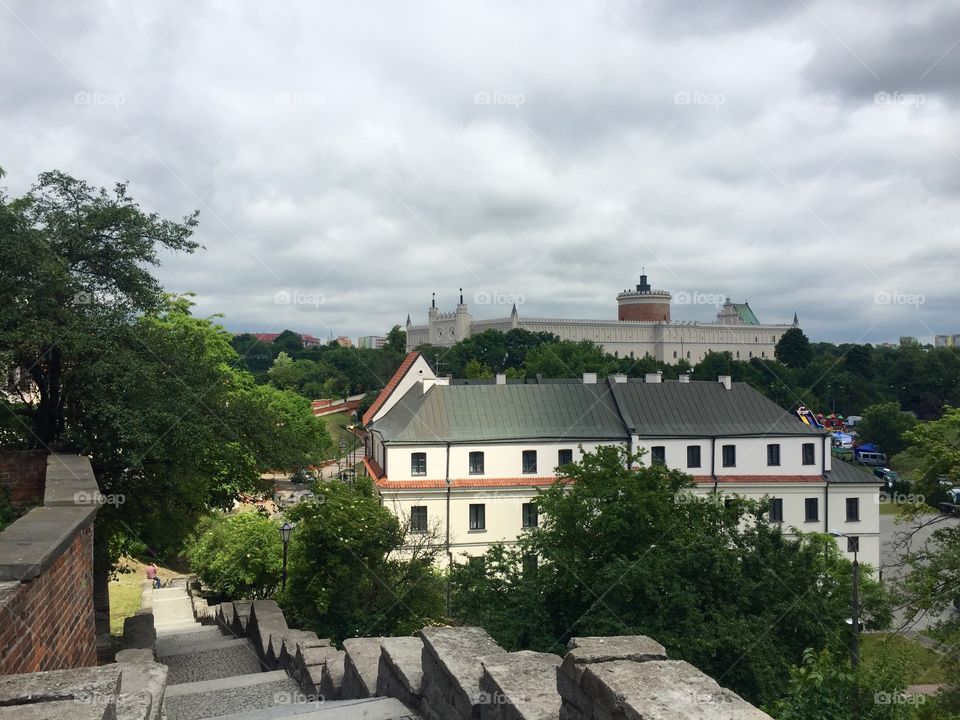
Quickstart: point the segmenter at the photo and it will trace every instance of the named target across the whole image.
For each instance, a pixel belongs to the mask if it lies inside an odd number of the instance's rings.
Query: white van
[[[887,459],[885,454],[876,452],[862,452],[860,453],[856,453],[855,458],[856,460],[865,465],[879,467],[887,465]]]

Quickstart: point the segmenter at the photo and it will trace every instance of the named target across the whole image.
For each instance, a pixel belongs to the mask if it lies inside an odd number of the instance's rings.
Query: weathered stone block
[[[156,641],[156,634],[153,613],[148,613],[132,615],[124,619],[122,643],[125,648],[137,648],[142,649],[153,648]]]
[[[586,665],[581,681],[582,689],[594,700],[594,718],[623,718],[627,720],[772,720],[769,716],[748,703],[731,691],[721,687],[712,679],[685,662],[665,660],[642,662],[618,660]]]
[[[341,690],[341,699],[361,699],[374,696],[376,692],[382,637],[373,638],[352,638],[344,641],[343,646],[346,656],[344,664],[344,675]]]
[[[479,714],[478,701],[480,694],[479,682],[482,671],[479,658],[504,652],[482,628],[470,627],[434,627],[422,629],[421,633],[424,643],[422,658],[423,678],[422,682],[423,712],[429,720],[448,720],[476,718]]]
[[[330,646],[330,640],[318,638],[315,633],[308,631],[293,630],[279,637],[280,646],[278,658],[278,663],[281,669],[290,671],[294,664],[298,647],[310,648]],[[271,644],[272,651],[276,652],[273,638]]]
[[[422,692],[422,663],[423,641],[418,637],[403,637],[401,638],[385,638],[382,645],[378,671],[376,695],[387,697],[394,697],[415,710],[419,708]]]
[[[114,664],[105,666],[0,676],[0,706],[13,706],[64,700],[74,700],[93,703],[102,701],[114,705],[121,685],[121,667]]]
[[[327,646],[315,647],[308,647],[298,646],[297,653],[294,659],[292,677],[302,685],[308,680],[308,668],[312,666],[317,666],[326,664],[330,659],[336,657],[339,651],[332,647]]]
[[[328,700],[337,700],[341,699],[341,689],[343,680],[345,659],[346,655],[345,651],[336,651],[335,654],[331,655],[322,667],[321,686],[321,694]]]
[[[557,690],[557,669],[561,661],[558,655],[528,651],[501,653],[480,659],[483,670],[480,680],[480,719],[485,720],[556,720],[559,716],[561,700]]]
[[[27,705],[7,706],[0,706],[0,720],[117,720],[115,704],[68,700],[58,700]]]
[[[282,611],[274,600],[258,600],[251,602],[249,617],[246,629],[246,634],[252,642],[260,658],[266,658],[271,634],[281,635],[289,630]]]

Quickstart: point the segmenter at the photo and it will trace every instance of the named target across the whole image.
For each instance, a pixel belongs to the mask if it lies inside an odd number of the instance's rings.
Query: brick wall
[[[44,573],[28,581],[12,584],[5,593],[0,582],[0,675],[97,665],[96,644],[92,596],[93,524],[79,531],[65,550]]]
[[[9,489],[13,506],[20,509],[32,505],[41,504],[44,494],[44,487],[47,459],[47,452],[42,450],[18,451],[0,453],[0,485]]]

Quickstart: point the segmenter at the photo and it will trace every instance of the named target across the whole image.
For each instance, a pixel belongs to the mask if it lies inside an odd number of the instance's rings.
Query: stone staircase
[[[152,607],[156,639],[154,650],[157,663],[167,666],[167,678],[163,706],[167,720],[201,720],[207,718],[226,720],[278,720],[295,717],[301,720],[395,720],[417,717],[399,701],[387,697],[332,701],[307,697],[298,682],[284,670],[268,670],[252,640],[226,633],[218,625],[206,625],[196,620],[193,602],[184,585],[152,591]]]

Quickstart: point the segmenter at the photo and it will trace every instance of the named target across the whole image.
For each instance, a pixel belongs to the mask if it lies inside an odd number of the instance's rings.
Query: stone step
[[[290,705],[278,705],[274,707],[257,710],[251,710],[230,715],[220,716],[216,720],[283,720],[287,718],[296,718],[296,720],[420,720],[420,716],[414,713],[399,701],[393,698],[368,698],[364,699],[321,702],[301,702]]]
[[[227,637],[218,633],[216,637],[207,637],[199,633],[195,633],[196,639],[192,640],[187,639],[168,645],[161,645],[159,640],[155,654],[157,658],[163,658],[212,650],[227,649],[234,647],[244,647],[248,644],[247,640]]]
[[[198,623],[192,622],[171,622],[153,626],[158,638],[184,634],[203,632],[209,628]]]
[[[300,695],[299,686],[282,671],[234,676],[211,680],[174,685],[167,688],[164,706],[168,720],[196,720],[270,708],[279,705],[290,706]]]
[[[201,626],[201,630],[191,630],[186,632],[165,634],[157,639],[155,649],[157,656],[175,654],[180,647],[207,640],[224,640],[232,638],[223,634],[217,627]]]
[[[245,640],[227,640],[228,645],[192,652],[169,655],[158,660],[168,666],[168,687],[178,684],[225,678],[232,676],[259,673],[264,669],[251,643]]]

